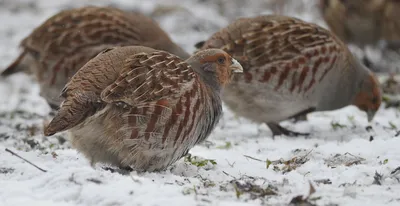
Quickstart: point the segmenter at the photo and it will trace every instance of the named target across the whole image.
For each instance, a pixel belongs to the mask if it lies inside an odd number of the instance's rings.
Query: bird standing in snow
[[[62,100],[59,96],[62,89],[69,80],[83,65],[107,47],[118,46],[140,45],[170,52],[184,59],[188,58],[189,54],[173,42],[170,38],[159,26],[155,21],[139,13],[127,12],[115,8],[107,7],[102,7],[88,6],[88,7],[66,10],[56,14],[50,18],[37,28],[27,37],[21,42],[22,52],[18,58],[6,69],[0,75],[5,77],[17,72],[23,71],[34,75],[39,83],[41,91],[40,93],[47,101],[52,108],[57,108]]]
[[[85,155],[91,161],[92,165],[97,162],[108,163],[123,168],[130,167],[138,171],[155,171],[162,170],[182,157],[196,144],[207,138],[220,119],[222,111],[220,92],[229,83],[234,72],[243,72],[241,65],[224,51],[218,49],[202,50],[184,61],[176,56],[164,51],[160,51],[145,47],[128,46],[109,49],[104,51],[84,65],[72,78],[62,91],[62,95],[65,99],[55,117],[44,130],[46,137],[65,130],[70,131],[73,146]]]
[[[372,120],[381,103],[381,94],[376,77],[353,56],[345,45],[335,36],[328,31],[318,26],[295,18],[273,15],[266,15],[249,18],[243,18],[239,19],[217,32],[204,42],[200,42],[195,46],[201,49],[219,48],[225,51],[240,62],[244,69],[243,75],[236,75],[230,85],[223,92],[223,99],[229,108],[239,115],[260,123],[266,123],[275,135],[302,135],[302,133],[294,132],[280,126],[280,121],[306,114],[313,111],[321,111],[334,110],[353,104],[363,111],[367,112],[368,120]]]

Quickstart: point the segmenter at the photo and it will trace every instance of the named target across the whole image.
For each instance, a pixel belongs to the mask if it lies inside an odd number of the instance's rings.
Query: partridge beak
[[[243,71],[243,69],[241,65],[236,59],[232,58],[232,63],[230,67],[234,73],[242,73]]]
[[[368,122],[371,122],[374,117],[376,113],[376,111],[374,110],[368,110],[367,113]]]

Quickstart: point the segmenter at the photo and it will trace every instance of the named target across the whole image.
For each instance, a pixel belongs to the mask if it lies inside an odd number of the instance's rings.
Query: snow
[[[49,137],[42,136],[42,125],[49,117],[50,109],[40,96],[38,86],[27,76],[19,74],[0,81],[0,206],[37,205],[45,206],[50,205],[64,206],[71,205],[189,205],[286,205],[299,195],[308,196],[311,183],[316,191],[306,200],[317,205],[400,205],[400,176],[396,170],[400,165],[400,136],[398,130],[400,126],[400,110],[396,108],[385,109],[383,104],[373,122],[367,123],[366,114],[351,106],[336,111],[310,114],[307,121],[295,123],[286,120],[282,125],[297,131],[313,133],[308,138],[272,137],[267,127],[236,116],[226,108],[220,124],[205,143],[194,148],[189,152],[201,160],[181,159],[166,171],[157,173],[138,173],[122,174],[102,169],[101,165],[92,168],[86,159],[70,147],[65,133]],[[147,14],[153,14],[170,36],[188,51],[193,52],[195,43],[202,40],[240,15],[255,15],[259,13],[271,13],[261,1],[252,0],[245,4],[240,0],[211,0],[163,1],[116,0],[111,4],[129,10],[139,10]],[[18,43],[36,26],[61,9],[86,5],[111,5],[107,1],[73,0],[52,1],[48,0],[2,0],[0,4],[0,17],[3,21],[0,30],[0,68],[5,68],[18,54]],[[307,0],[287,8],[282,12],[326,26],[314,11],[313,1]],[[43,172],[9,153],[6,147],[48,172]],[[171,13],[155,12],[162,2],[175,8]],[[306,9],[298,13],[298,8]]]

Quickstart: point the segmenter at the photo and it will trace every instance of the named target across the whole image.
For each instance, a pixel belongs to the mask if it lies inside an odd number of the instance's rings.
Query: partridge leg
[[[294,121],[295,123],[299,121],[307,121],[307,114],[315,111],[315,109],[316,108],[312,107],[308,109],[307,109],[296,114],[290,117],[289,119],[294,118]]]
[[[307,115],[302,115],[294,117],[294,123],[295,123],[303,121],[307,121],[308,119],[307,120]]]
[[[273,136],[282,135],[293,137],[300,136],[307,136],[310,134],[308,133],[302,133],[291,131],[287,129],[280,126],[279,124],[275,123],[267,123],[268,126],[271,130],[273,134]]]
[[[130,172],[134,171],[133,170],[130,166],[127,166],[123,167],[119,167],[119,169],[124,170]]]
[[[108,167],[102,167],[103,170],[110,171],[111,173],[115,173],[116,172],[122,174],[128,174],[134,170],[132,168],[128,166],[129,167],[120,167],[116,168]]]

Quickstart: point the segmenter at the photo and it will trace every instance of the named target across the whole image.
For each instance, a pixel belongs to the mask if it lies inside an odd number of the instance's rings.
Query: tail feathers
[[[27,66],[22,63],[25,58],[26,54],[26,52],[24,52],[20,54],[18,58],[5,69],[0,75],[0,76],[5,77],[6,77],[15,73],[22,72],[23,72],[27,70]]]
[[[94,114],[97,108],[87,103],[85,104],[79,104],[73,100],[67,99],[62,104],[56,115],[48,125],[44,129],[44,136],[51,136],[59,132],[65,131],[74,127],[78,125],[84,121],[88,117]]]

